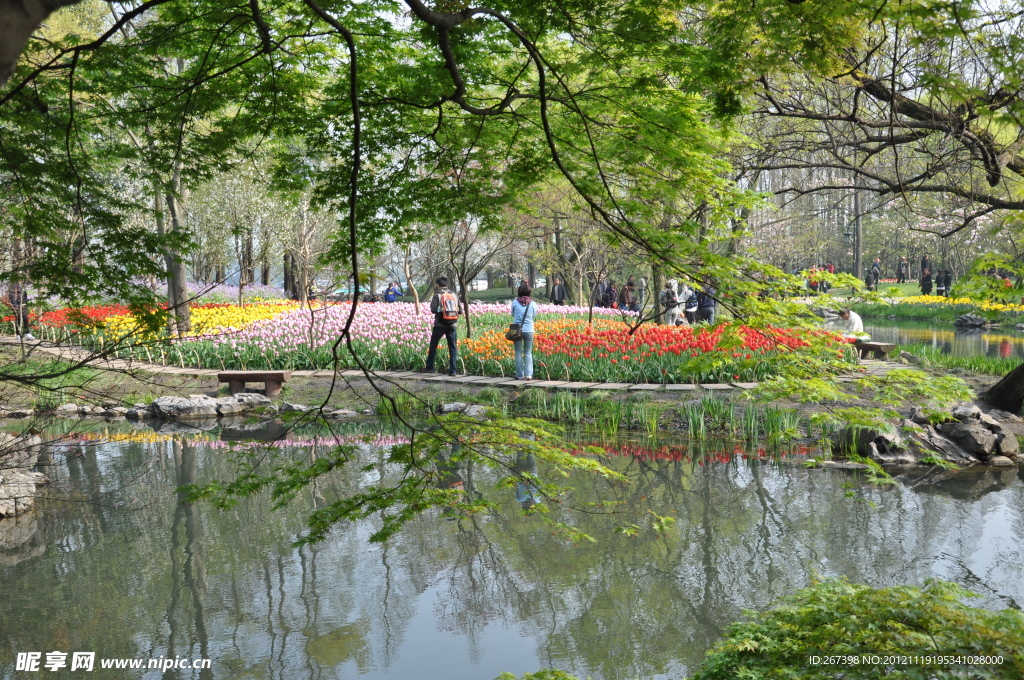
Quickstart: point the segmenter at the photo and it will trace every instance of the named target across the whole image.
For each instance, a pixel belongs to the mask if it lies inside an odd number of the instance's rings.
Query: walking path
[[[545,380],[519,380],[512,378],[467,375],[451,376],[410,371],[372,371],[372,377],[390,380],[468,384],[477,386],[524,387],[576,391],[583,390],[665,392],[687,392],[699,389],[710,391],[730,391],[751,389],[758,386],[757,382],[655,384],[649,383],[610,383]],[[71,346],[58,346],[39,340],[23,342],[27,350],[44,352],[69,361],[82,361],[95,368],[105,370],[177,375],[185,377],[216,377],[220,370],[170,366],[103,357],[94,359],[92,352]],[[882,375],[902,365],[878,360],[860,360],[860,367],[866,369],[865,375]],[[333,370],[292,370],[292,377],[333,377]],[[362,370],[344,369],[337,372],[339,377],[348,378],[366,377]],[[0,338],[0,345],[19,346],[22,342],[10,336]],[[859,376],[843,376],[835,379],[839,382],[851,382]]]

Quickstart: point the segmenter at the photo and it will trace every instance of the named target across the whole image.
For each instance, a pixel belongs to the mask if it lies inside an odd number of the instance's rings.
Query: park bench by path
[[[867,359],[872,353],[874,358],[880,360],[885,360],[890,352],[895,348],[895,344],[891,343],[885,343],[865,341],[858,341],[854,343],[854,347],[859,350],[861,359]]]
[[[282,388],[282,384],[289,381],[292,375],[292,371],[228,371],[217,373],[218,382],[228,382],[231,395],[246,391],[246,383],[264,383],[266,396],[271,397],[279,395]]]

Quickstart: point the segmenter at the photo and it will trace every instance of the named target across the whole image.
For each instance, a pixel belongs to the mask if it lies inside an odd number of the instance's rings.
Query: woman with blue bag
[[[522,380],[533,380],[533,366],[532,351],[534,335],[534,319],[536,315],[536,307],[531,298],[532,289],[528,283],[524,282],[518,288],[518,296],[511,304],[512,323],[505,337],[514,343],[516,378]]]

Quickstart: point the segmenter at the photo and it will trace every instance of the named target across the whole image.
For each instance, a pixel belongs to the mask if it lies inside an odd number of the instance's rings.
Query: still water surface
[[[951,324],[935,324],[923,321],[888,320],[884,319],[866,318],[864,322],[865,332],[871,335],[874,341],[902,344],[923,343],[939,350],[943,353],[964,356],[1016,357],[1024,360],[1024,333],[1011,328],[1003,328],[987,330],[955,327]]]
[[[610,453],[605,461],[628,477],[629,485],[609,486],[587,478],[575,479],[575,501],[622,500],[616,514],[567,516],[598,541],[574,546],[555,537],[536,517],[524,516],[511,491],[487,470],[461,470],[467,492],[498,502],[498,511],[469,520],[432,512],[383,545],[366,542],[377,521],[339,525],[325,543],[295,549],[307,513],[376,480],[375,473],[343,473],[282,511],[271,512],[265,499],[246,500],[230,511],[180,504],[177,486],[232,474],[225,442],[147,434],[127,441],[69,442],[49,472],[58,492],[82,503],[51,503],[0,535],[0,678],[13,678],[16,651],[95,651],[99,657],[207,657],[215,660],[209,671],[104,671],[92,677],[489,680],[504,671],[520,674],[548,666],[603,680],[685,677],[744,608],[766,608],[774,599],[807,584],[814,575],[841,575],[878,586],[920,582],[931,575],[954,580],[982,594],[981,605],[998,608],[1024,604],[1024,472],[972,470],[927,481],[915,478],[887,488],[867,486],[845,471],[809,471],[791,463],[734,454],[733,445],[710,447],[703,453],[679,443],[601,442]],[[616,525],[645,522],[651,511],[678,518],[666,536],[648,529],[632,538],[614,532]],[[372,463],[381,448],[364,444],[361,456]],[[857,500],[845,495],[852,480]]]

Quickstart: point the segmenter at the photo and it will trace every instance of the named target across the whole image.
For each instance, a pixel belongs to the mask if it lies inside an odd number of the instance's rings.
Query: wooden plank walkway
[[[438,382],[479,386],[490,385],[513,388],[518,387],[577,391],[588,390],[653,392],[658,391],[678,393],[702,390],[712,392],[732,392],[753,389],[759,385],[755,382],[655,384],[614,382],[608,383],[550,380],[518,380],[513,377],[497,377],[470,375],[448,376],[444,374],[431,374],[418,371],[385,371],[373,372],[374,377],[389,381],[411,381]],[[94,358],[92,352],[73,346],[55,346],[39,340],[34,340],[23,343],[29,351],[46,353],[68,361],[83,361],[96,368],[113,371],[157,373],[187,377],[216,377],[218,370],[189,367],[169,366],[104,357]],[[901,368],[902,364],[872,359],[863,359],[858,366],[866,371],[833,378],[837,383],[849,383],[861,377],[884,375],[895,368]],[[317,370],[296,370],[292,372],[293,377],[333,377],[334,371],[321,369]],[[364,378],[364,371],[347,368],[336,373],[341,378]],[[0,345],[21,346],[21,342],[9,336],[0,338]]]

